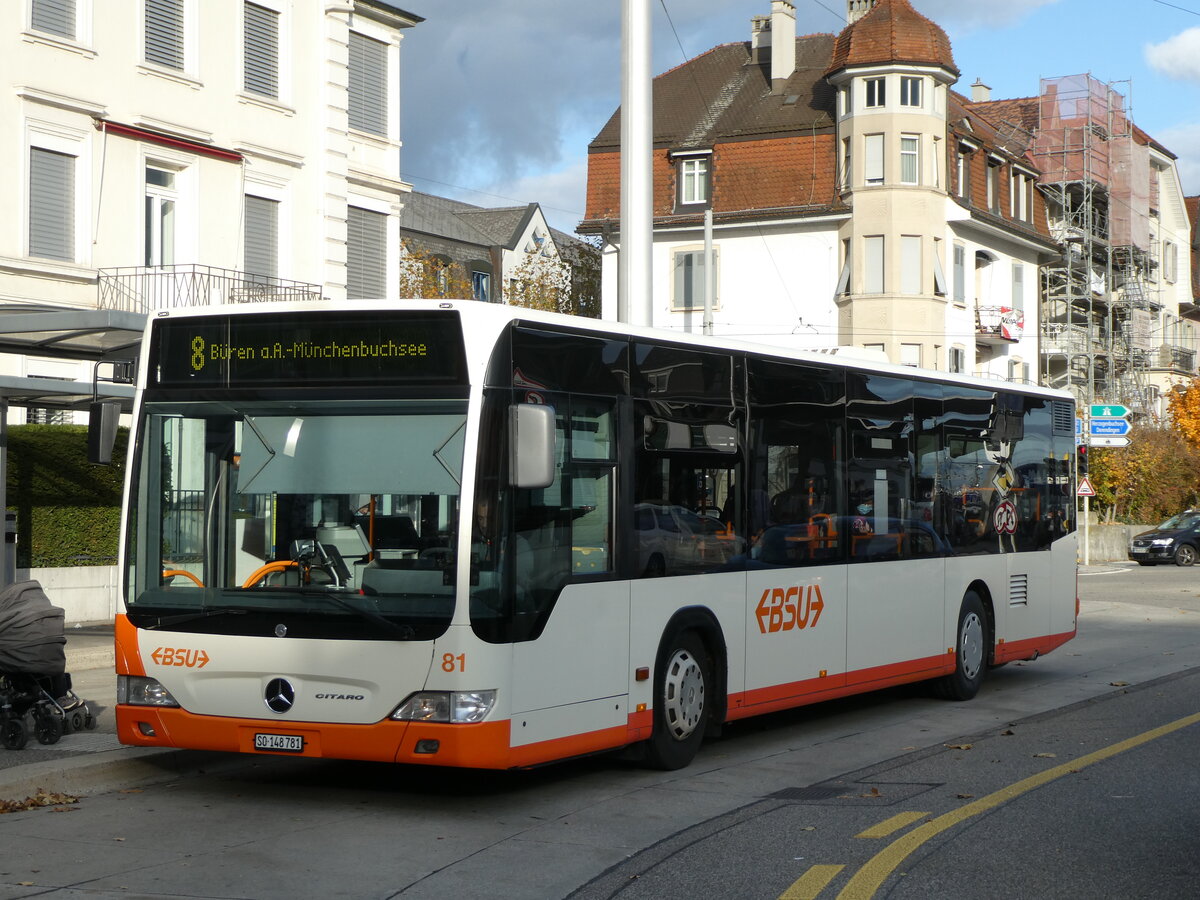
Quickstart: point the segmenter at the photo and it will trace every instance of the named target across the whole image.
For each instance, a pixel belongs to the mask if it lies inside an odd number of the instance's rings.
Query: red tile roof
[[[846,27],[837,37],[826,75],[851,67],[897,62],[942,67],[958,75],[954,61],[950,42],[944,30],[931,20],[917,12],[908,0],[879,0],[876,6],[855,23]]]

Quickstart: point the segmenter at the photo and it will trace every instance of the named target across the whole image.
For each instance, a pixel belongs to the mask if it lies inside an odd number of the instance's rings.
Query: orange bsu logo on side
[[[768,588],[764,590],[756,609],[756,615],[761,633],[773,633],[815,627],[824,608],[824,604],[819,585],[814,584],[806,586],[792,586],[785,588]]]

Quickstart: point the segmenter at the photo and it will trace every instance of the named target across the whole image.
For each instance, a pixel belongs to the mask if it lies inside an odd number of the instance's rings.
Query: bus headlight
[[[147,677],[117,675],[117,703],[138,706],[177,707],[180,705],[165,687],[155,679]]]
[[[393,720],[432,722],[446,722],[460,724],[478,723],[484,720],[494,705],[496,696],[496,690],[449,692],[430,691],[413,694],[403,702],[391,716]]]

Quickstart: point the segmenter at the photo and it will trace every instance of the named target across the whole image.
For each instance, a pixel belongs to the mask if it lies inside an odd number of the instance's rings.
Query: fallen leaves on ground
[[[53,806],[57,807],[66,804],[73,804],[79,802],[79,797],[59,792],[49,792],[39,789],[34,796],[27,797],[23,800],[0,800],[0,814],[29,810],[41,807]]]
[[[962,744],[949,744],[945,745],[948,749],[965,750],[969,750],[973,749],[973,744],[967,743]]]

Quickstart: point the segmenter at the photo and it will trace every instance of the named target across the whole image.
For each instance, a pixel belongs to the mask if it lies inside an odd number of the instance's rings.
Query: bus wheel
[[[653,767],[668,770],[683,768],[693,760],[703,739],[709,711],[708,705],[711,682],[711,666],[705,646],[695,631],[685,631],[664,642],[656,670],[655,683],[653,731],[647,745],[647,762]]]
[[[969,700],[975,696],[981,685],[986,670],[989,635],[983,603],[974,591],[968,591],[964,597],[959,613],[957,633],[955,670],[953,674],[945,676],[936,682],[937,693],[946,699],[959,700]]]

